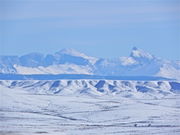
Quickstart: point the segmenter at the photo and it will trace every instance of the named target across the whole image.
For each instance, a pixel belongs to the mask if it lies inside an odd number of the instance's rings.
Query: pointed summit
[[[131,49],[133,50],[137,50],[139,49],[135,46]]]
[[[138,47],[134,47],[133,46],[132,51],[130,55],[131,57],[136,58],[134,59],[140,58],[153,59],[153,56],[147,52],[146,52],[143,50],[136,48]]]

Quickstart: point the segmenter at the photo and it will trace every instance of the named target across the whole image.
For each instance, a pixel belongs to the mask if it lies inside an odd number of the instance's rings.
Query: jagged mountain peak
[[[143,50],[136,47],[133,47],[131,52],[130,56],[136,59],[139,58],[153,59],[154,57],[154,56],[147,52]]]
[[[131,49],[133,50],[137,50],[139,49],[135,46]]]

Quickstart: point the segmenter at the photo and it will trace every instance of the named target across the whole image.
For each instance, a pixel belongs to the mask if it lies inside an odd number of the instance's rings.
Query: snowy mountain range
[[[64,49],[60,51],[53,54],[44,55],[40,53],[32,53],[21,56],[0,56],[0,73],[7,74],[65,74],[85,74],[90,75],[113,76],[156,76],[174,79],[180,80],[180,61],[175,61],[165,60],[154,56],[138,48],[134,47],[128,57],[121,57],[113,59],[107,59],[91,57],[72,49]]]

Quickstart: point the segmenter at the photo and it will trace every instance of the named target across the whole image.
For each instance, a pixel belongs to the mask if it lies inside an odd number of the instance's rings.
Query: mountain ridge
[[[81,94],[88,96],[103,96],[101,95],[111,96],[115,95],[130,98],[128,97],[145,98],[143,97],[150,98],[160,98],[164,97],[168,95],[172,95],[176,93],[179,93],[180,87],[180,82],[176,81],[161,80],[151,81],[147,80],[149,81],[123,80],[104,80],[84,79],[62,79],[58,80],[5,80],[0,80],[0,87],[4,87],[12,89],[21,89],[37,94],[56,94],[65,96],[66,95],[83,95]]]
[[[111,76],[158,76],[167,78],[176,79],[180,80],[180,61],[174,61],[166,60],[156,57],[145,51],[138,48],[134,46],[129,56],[122,57],[111,59],[98,58],[86,55],[86,54],[77,51],[73,49],[63,49],[53,54],[49,54],[45,55],[40,53],[32,53],[26,54],[22,56],[0,56],[0,73],[11,74],[81,74]]]

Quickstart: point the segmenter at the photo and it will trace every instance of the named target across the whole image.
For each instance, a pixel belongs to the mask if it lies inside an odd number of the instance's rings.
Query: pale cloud
[[[104,1],[100,0],[96,1],[95,0],[91,1],[87,0],[68,0],[66,1],[62,0],[58,1],[52,0],[54,1],[47,1],[49,0],[43,1],[39,0],[37,1],[33,0],[29,1],[22,1],[10,2],[1,2],[0,21],[6,20],[12,21],[17,20],[21,21],[28,20],[32,21],[33,20],[39,20],[45,25],[53,25],[62,27],[67,26],[88,26],[111,25],[118,25],[128,23],[138,23],[153,22],[176,21],[180,20],[180,3],[175,1],[170,3],[153,1],[147,2],[141,0],[137,0],[137,3],[130,0],[128,2],[122,1],[114,1],[108,4],[108,0]]]

